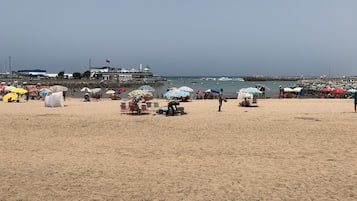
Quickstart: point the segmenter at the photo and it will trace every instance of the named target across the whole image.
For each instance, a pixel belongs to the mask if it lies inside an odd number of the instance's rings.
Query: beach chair
[[[152,103],[154,104],[154,108],[158,108],[159,107],[159,103],[157,102]]]
[[[136,112],[134,104],[131,102],[129,102],[128,104],[129,108],[129,112],[130,111],[133,113],[135,110]]]
[[[176,113],[178,113],[182,115],[185,114],[184,109],[184,107],[177,107],[177,109]]]
[[[152,107],[152,103],[150,102],[146,102],[147,108],[151,108]]]
[[[125,102],[122,102],[120,106],[121,110],[121,112],[126,112],[127,111],[126,104]]]
[[[147,105],[146,104],[142,104],[141,106],[141,110],[144,111],[148,110],[147,109]]]

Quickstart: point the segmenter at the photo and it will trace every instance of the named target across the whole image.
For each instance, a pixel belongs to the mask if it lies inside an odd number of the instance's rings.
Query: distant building
[[[46,70],[38,69],[34,69],[30,70],[18,70],[18,75],[21,76],[25,76],[30,78],[31,79],[40,79],[44,77],[46,77],[47,73],[47,71]]]
[[[131,68],[130,69],[124,68],[115,68],[107,66],[101,67],[94,67],[90,68],[91,79],[111,80],[124,81],[153,81],[162,79],[158,76],[154,76],[149,66],[148,66],[144,68],[143,69],[141,64],[139,69]]]

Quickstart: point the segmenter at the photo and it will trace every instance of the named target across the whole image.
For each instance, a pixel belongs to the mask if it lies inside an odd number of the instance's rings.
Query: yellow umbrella
[[[10,98],[12,100],[10,101],[14,101],[17,100],[17,96],[18,98],[17,94],[13,93],[7,93],[3,98],[3,102],[8,102]]]
[[[114,94],[116,92],[113,90],[110,90],[106,91],[106,94]]]
[[[11,92],[16,93],[23,94],[27,93],[27,90],[22,88],[13,88],[12,87]]]

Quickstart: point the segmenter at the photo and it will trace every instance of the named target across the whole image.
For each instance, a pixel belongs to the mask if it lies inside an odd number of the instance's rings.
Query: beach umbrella
[[[212,92],[215,93],[220,93],[220,89],[216,88],[213,88],[209,90]]]
[[[119,89],[114,91],[118,91],[120,93],[126,92],[126,89],[124,88],[117,88]]]
[[[52,85],[54,86],[50,86],[49,89],[51,92],[59,92],[68,91],[68,88],[64,86],[60,85]]]
[[[140,90],[144,90],[153,92],[154,90],[155,92],[155,89],[149,85],[143,85],[139,87]]]
[[[294,90],[293,89],[289,87],[285,87],[284,90],[284,92],[294,92]]]
[[[300,87],[297,87],[293,88],[293,91],[299,93],[301,93],[299,92],[303,89]]]
[[[92,93],[100,93],[101,92],[101,88],[93,88],[92,91]]]
[[[347,92],[351,93],[355,93],[357,90],[352,88],[353,89],[348,89]]]
[[[93,91],[91,89],[87,87],[84,87],[80,90],[83,92],[87,93],[91,93]]]
[[[182,91],[192,92],[195,91],[191,88],[187,86],[182,86],[178,88],[178,89]]]
[[[121,94],[122,92],[121,93],[120,88],[116,89],[116,88],[111,89],[114,91],[114,94]]]
[[[18,96],[17,94],[13,93],[7,93],[3,98],[3,102],[9,102],[7,101],[11,98],[12,101],[17,100]]]
[[[5,91],[10,91],[14,88],[16,87],[13,86],[5,86],[4,90],[5,88]]]
[[[345,91],[345,89],[340,87],[334,89],[333,88],[332,93],[339,94],[346,92]]]
[[[106,94],[113,94],[117,93],[113,90],[110,90],[106,91]]]
[[[14,93],[24,94],[28,92],[26,89],[13,87],[10,91]]]
[[[325,87],[321,90],[324,92],[332,92],[332,89],[329,87]]]
[[[178,89],[174,89],[176,90],[171,90],[166,92],[164,95],[166,98],[185,97],[189,96],[189,92],[180,90]]]
[[[130,97],[141,96],[145,97],[149,97],[153,96],[152,92],[146,90],[142,90],[139,89],[135,90],[134,90],[128,93],[129,98]]]
[[[240,89],[240,92],[250,93],[251,94],[261,93],[263,92],[258,89],[254,87],[247,87],[249,88],[244,88]]]
[[[45,94],[49,94],[47,93],[53,92],[47,88],[44,88],[40,90],[39,94],[44,95]]]
[[[32,87],[27,89],[29,90],[27,91],[32,92],[37,92],[39,90],[35,87]]]

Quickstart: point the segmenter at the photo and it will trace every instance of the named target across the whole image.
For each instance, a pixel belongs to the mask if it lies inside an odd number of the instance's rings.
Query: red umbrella
[[[345,92],[345,89],[344,89],[340,87],[338,88],[336,88],[331,91],[336,94],[340,94]]]
[[[126,89],[124,88],[118,88],[118,90],[120,93],[125,92],[126,92]]]
[[[324,92],[332,92],[332,89],[330,87],[326,87],[321,90]]]
[[[30,92],[34,92],[39,90],[35,87],[30,87],[32,88],[28,88],[29,93]]]

